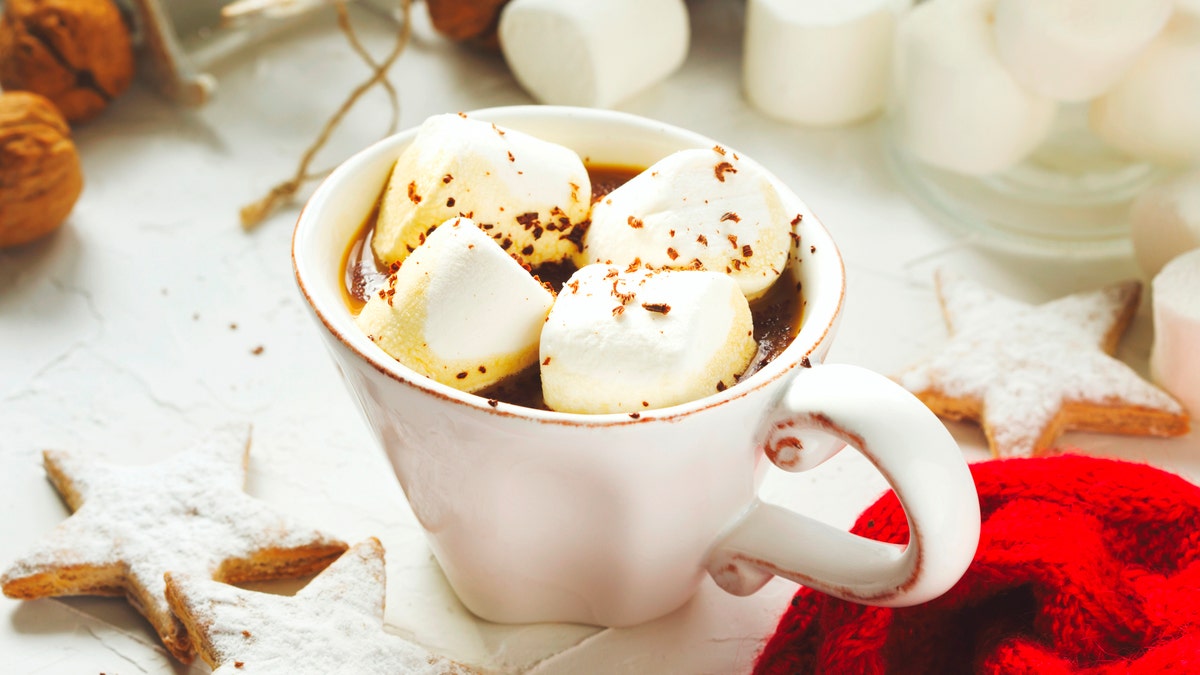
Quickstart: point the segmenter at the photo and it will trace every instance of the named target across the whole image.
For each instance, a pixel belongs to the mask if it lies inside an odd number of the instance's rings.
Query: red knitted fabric
[[[963,579],[945,595],[918,607],[891,609],[854,605],[802,587],[756,663],[755,674],[838,673],[1019,673],[1032,675],[1200,673],[1200,489],[1176,476],[1143,465],[1076,456],[990,461],[971,467],[980,497],[983,521],[979,549]],[[898,543],[907,541],[906,520],[893,493],[888,493],[861,515],[853,532]]]

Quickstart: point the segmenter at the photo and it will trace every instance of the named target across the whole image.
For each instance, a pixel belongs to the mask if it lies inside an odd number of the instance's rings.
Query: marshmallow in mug
[[[386,285],[369,298],[356,320],[361,330],[389,355],[415,371],[454,388],[473,393],[536,364],[540,331],[555,297],[520,264],[469,219],[455,218],[440,225],[389,275]]]
[[[1132,156],[1167,164],[1186,165],[1200,160],[1200,26],[1200,3],[1180,1],[1166,28],[1141,54],[1129,71],[1104,95],[1093,101],[1090,110],[1090,125],[1095,134],[1108,144]]]
[[[785,269],[791,245],[791,225],[799,217],[784,213],[780,196],[763,168],[719,146],[709,149],[687,149],[667,156],[613,191],[594,206],[582,253],[576,258],[581,266],[591,263],[610,263],[622,266],[638,263],[658,268],[704,270],[724,273],[733,278],[749,300],[759,297],[767,291]]]
[[[1026,157],[1048,136],[1056,110],[1056,102],[1030,91],[1016,81],[999,59],[992,35],[991,14],[996,0],[926,0],[909,12],[900,23],[896,39],[894,87],[899,100],[896,117],[897,135],[902,145],[920,160],[937,167],[968,175],[983,175],[1008,169]]]
[[[505,57],[518,83],[540,102],[559,105],[609,107],[668,76],[683,63],[689,44],[689,22],[684,0],[513,0],[502,9],[497,34]]]
[[[472,219],[509,253],[518,254],[532,266],[564,260],[577,248],[570,236],[576,224],[586,219],[591,201],[591,183],[580,156],[568,148],[513,130],[471,119],[462,114],[443,114],[428,118],[395,164],[382,201],[372,243],[373,254],[385,265],[404,260],[442,222],[461,215]]]
[[[993,35],[999,57],[1014,78],[1036,93],[1060,101],[1083,101],[1104,93],[1131,66],[1141,50],[1161,31],[1172,11],[1174,0],[996,0]]]
[[[1155,335],[1151,356],[1151,370],[1153,379],[1181,402],[1194,418],[1200,414],[1200,308],[1200,248],[1182,255],[1169,262],[1153,280],[1153,319]]]
[[[714,394],[734,384],[756,353],[751,311],[745,297],[731,277],[711,272],[637,269],[624,270],[612,265],[594,264],[579,269],[563,287],[542,330],[540,348],[543,395],[547,406],[559,412],[592,413],[634,412],[671,406]]]
[[[897,16],[911,5],[911,0],[841,0],[837,3],[818,0],[749,0],[746,11],[743,63],[743,81],[747,97],[757,108],[774,117],[799,124],[814,125],[846,124],[868,117],[881,109],[886,97]]]
[[[1136,258],[1142,270],[1149,276],[1157,274],[1170,260],[1187,251],[1200,247],[1200,170],[1195,170],[1164,183],[1146,189],[1134,200],[1130,212],[1131,237]],[[1195,291],[1200,294],[1200,286]]]

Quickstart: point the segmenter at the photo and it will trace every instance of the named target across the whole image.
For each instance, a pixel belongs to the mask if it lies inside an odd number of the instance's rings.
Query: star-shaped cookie
[[[215,675],[306,675],[468,675],[469,669],[383,630],[385,579],[384,551],[378,539],[371,538],[357,544],[292,597],[259,593],[187,575],[167,574],[167,597],[173,611],[183,621],[202,659],[215,669]]]
[[[296,522],[242,492],[249,450],[248,436],[229,432],[212,435],[195,449],[150,466],[116,466],[98,462],[76,452],[45,451],[44,462],[48,476],[74,513],[8,568],[0,578],[5,596],[26,599],[67,595],[122,595],[149,620],[171,653],[187,663],[195,656],[182,624],[171,613],[166,603],[164,573],[171,571],[236,582],[312,574],[324,568],[346,550],[346,544]]]
[[[975,282],[940,272],[935,284],[951,338],[938,355],[902,374],[898,380],[943,418],[979,420],[993,454],[999,457],[1030,456],[1048,448],[1067,429],[1115,433],[1167,436],[1187,434],[1189,419],[1178,402],[1139,377],[1130,367],[1111,356],[1137,308],[1141,287],[1140,282],[1131,281],[1033,306],[1000,295]]]

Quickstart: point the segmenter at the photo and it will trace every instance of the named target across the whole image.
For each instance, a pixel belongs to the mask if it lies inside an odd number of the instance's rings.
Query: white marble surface
[[[240,231],[236,209],[291,172],[298,153],[365,70],[323,15],[213,68],[222,85],[215,101],[199,111],[177,110],[137,86],[100,119],[75,132],[87,179],[85,192],[65,228],[39,244],[0,253],[0,565],[5,565],[68,514],[40,467],[41,448],[86,449],[117,462],[145,462],[171,454],[222,422],[249,421],[255,426],[248,492],[351,541],[376,534],[388,548],[388,624],[396,631],[443,653],[496,672],[745,673],[796,587],[777,579],[752,598],[728,597],[710,583],[681,611],[647,625],[618,631],[565,625],[498,626],[474,619],[457,603],[438,570],[382,454],[369,437],[294,288],[288,249],[296,208],[279,213],[250,235]],[[929,220],[903,196],[885,166],[877,122],[837,131],[808,131],[768,120],[748,107],[739,89],[742,4],[721,0],[692,1],[693,42],[685,67],[666,82],[624,103],[621,109],[691,128],[735,146],[779,174],[819,214],[843,250],[849,279],[847,310],[830,359],[893,373],[934,350],[946,338],[931,287],[931,271],[939,266],[962,270],[1026,301],[1038,301],[1138,274],[1131,256],[1085,261],[1019,257],[980,250]],[[88,598],[21,602],[0,598],[0,650],[9,673],[203,673],[207,667],[174,664],[138,615],[120,599]],[[497,58],[455,48],[433,35],[419,5],[416,39],[394,70],[407,127],[434,113],[529,102]],[[883,490],[883,482],[856,453],[846,452],[810,474],[768,476],[765,496],[843,527]],[[1097,455],[1145,461],[1200,481],[1200,444],[1195,436],[1165,441],[1070,433],[1064,440]],[[390,114],[382,95],[372,93],[322,155],[331,164],[376,139]],[[1152,333],[1146,301],[1118,356],[1145,373]],[[969,461],[987,458],[981,433],[972,425],[951,426]],[[388,47],[390,27],[378,22],[363,28],[366,43],[379,54]]]

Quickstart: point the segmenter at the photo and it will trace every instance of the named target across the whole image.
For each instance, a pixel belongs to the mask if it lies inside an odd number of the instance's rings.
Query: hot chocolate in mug
[[[842,259],[827,230],[792,191],[773,178],[788,213],[803,215],[794,226],[800,242],[781,280],[802,294],[803,322],[791,344],[769,364],[733,387],[687,403],[639,413],[586,415],[535,410],[458,391],[413,372],[384,352],[357,328],[341,294],[344,252],[378,201],[393,164],[416,132],[409,130],[375,144],[346,161],[319,186],[299,217],[292,245],[297,282],[371,428],[383,446],[431,548],[458,596],[472,612],[490,621],[514,623],[552,621],[617,626],[638,624],[671,612],[691,598],[706,573],[731,594],[753,594],[775,574],[851,601],[890,606],[918,604],[944,593],[964,574],[978,543],[980,511],[971,475],[952,436],[924,405],[889,379],[853,365],[821,365],[837,326],[846,286]],[[846,443],[872,461],[897,493],[909,519],[910,541],[905,548],[865,539],[780,507],[760,502],[755,495],[768,462],[787,471],[806,471],[836,453]],[[618,112],[545,106],[522,106],[475,111],[469,115],[570,147],[589,163],[646,166],[679,149],[714,147],[714,140],[666,124]]]

